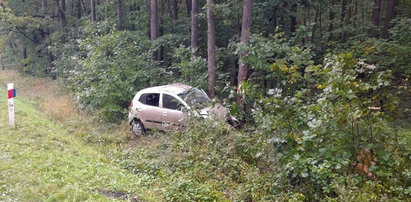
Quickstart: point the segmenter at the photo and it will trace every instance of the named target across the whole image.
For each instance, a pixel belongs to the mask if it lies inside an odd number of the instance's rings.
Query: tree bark
[[[96,0],[90,0],[90,8],[91,16],[91,20],[93,23],[97,22],[96,6]]]
[[[122,0],[116,0],[116,27],[118,30],[122,30],[123,28],[123,4]]]
[[[75,6],[76,13],[76,17],[79,19],[81,19],[82,14],[81,13],[82,11],[81,0],[77,0]]]
[[[80,2],[81,9],[83,12],[85,17],[86,14],[87,15],[89,10],[87,10],[85,4],[83,0],[79,0]]]
[[[335,0],[332,0],[331,3],[329,14],[329,25],[328,30],[329,36],[328,41],[332,41],[333,40],[333,36],[334,26],[335,13],[332,7],[335,3]]]
[[[164,13],[165,7],[164,9],[165,0],[161,0],[160,6],[160,10],[159,29],[159,36],[163,36],[164,34]],[[163,62],[167,67],[167,61],[164,61],[164,51],[164,47],[162,44],[160,47],[160,50],[158,54],[158,57],[160,61],[163,61]]]
[[[56,3],[58,17],[62,25],[65,26],[66,24],[66,18],[65,13],[60,4],[58,0],[55,0],[55,5]],[[65,7],[65,2],[64,5]],[[63,4],[62,2],[61,4]]]
[[[291,4],[291,8],[292,14],[290,16],[290,33],[292,36],[294,32],[295,34],[297,23],[297,11],[298,7],[296,6],[298,6],[296,2]]]
[[[252,8],[253,0],[244,0],[243,11],[242,24],[241,35],[240,39],[242,44],[248,45],[250,41],[250,33],[252,21]],[[249,54],[245,51],[240,54],[239,66],[238,79],[238,85],[242,85],[240,84],[248,79],[249,75],[249,64],[244,63],[243,58]]]
[[[156,40],[157,38],[157,0],[151,0],[150,3],[150,40]]]
[[[346,36],[345,29],[345,23],[346,25],[345,21],[346,17],[347,1],[349,0],[342,0],[341,3],[341,27],[342,31],[341,38],[342,41],[345,41]]]
[[[316,9],[315,10],[315,15],[314,24],[312,30],[311,39],[311,43],[314,43],[316,30],[317,26],[317,24],[319,13],[320,5],[317,5]]]
[[[310,3],[306,1],[303,1],[303,23],[306,29],[308,30],[308,28],[310,24]],[[310,40],[308,34],[302,39],[302,44],[304,44],[308,42]]]
[[[208,55],[208,91],[211,98],[215,97],[216,75],[216,57],[215,36],[215,26],[213,9],[214,7],[214,0],[207,0],[207,21],[208,29],[207,33],[208,39],[207,37]]]
[[[45,17],[47,14],[47,9],[48,5],[47,0],[42,0],[41,3],[42,12]]]
[[[386,18],[384,27],[383,32],[383,36],[384,38],[388,38],[389,34],[388,31],[391,27],[390,21],[391,22],[396,16],[396,8],[399,4],[399,0],[388,0],[387,8],[386,13]]]
[[[190,2],[190,0],[184,0],[187,13],[188,17],[189,16],[191,12],[192,6]]]
[[[172,16],[172,20],[175,21],[178,19],[178,0],[172,0],[173,11],[172,14],[173,14]]]
[[[194,51],[194,55],[198,55],[198,16],[197,18],[198,10],[198,1],[196,0],[192,0],[192,2],[191,7],[192,5],[191,12],[191,47]]]
[[[382,0],[375,0],[375,3],[372,14],[372,22],[374,26],[379,27],[380,23],[380,18],[381,10]]]
[[[65,0],[61,0],[60,4],[61,2],[61,5],[60,5],[63,12],[67,11],[66,10],[66,1]]]

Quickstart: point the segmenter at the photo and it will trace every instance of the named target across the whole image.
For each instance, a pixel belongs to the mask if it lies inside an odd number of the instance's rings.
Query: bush
[[[151,48],[151,42],[145,36],[145,34],[135,31],[114,31],[110,33],[102,35],[96,35],[92,34],[82,39],[77,40],[76,44],[66,44],[67,52],[71,57],[61,57],[55,62],[63,80],[71,87],[78,96],[78,102],[85,107],[98,110],[101,120],[108,121],[118,121],[124,119],[129,104],[132,98],[138,90],[148,86],[162,83],[167,81],[167,75],[164,70],[158,66],[158,62],[153,60],[153,52]],[[160,78],[157,75],[162,75],[166,77]]]
[[[395,173],[395,168],[403,170],[410,161],[406,158],[392,159],[397,150],[387,142],[400,146],[395,138],[396,134],[390,125],[392,119],[389,115],[396,109],[396,98],[389,93],[391,78],[390,71],[379,69],[372,65],[368,65],[360,60],[353,58],[351,53],[328,57],[325,61],[324,67],[314,66],[307,69],[306,77],[313,78],[318,82],[315,89],[303,88],[289,95],[280,88],[272,89],[267,92],[267,96],[263,96],[254,104],[253,115],[257,126],[256,130],[262,137],[263,146],[258,147],[260,154],[268,156],[273,151],[281,157],[281,161],[285,166],[287,175],[294,190],[308,196],[308,199],[319,200],[325,196],[332,197],[338,196],[337,190],[339,186],[347,186],[346,178],[357,172],[363,172],[355,168],[361,160],[360,153],[367,149],[371,149],[372,157],[369,171],[365,177],[361,176],[355,185],[364,188],[364,183],[368,182],[367,178],[377,178],[386,191],[391,190],[393,183],[402,190],[407,188],[407,181],[397,182],[401,177],[394,179],[387,178],[384,174]],[[394,197],[404,197],[398,193]],[[392,161],[398,165],[391,166]]]

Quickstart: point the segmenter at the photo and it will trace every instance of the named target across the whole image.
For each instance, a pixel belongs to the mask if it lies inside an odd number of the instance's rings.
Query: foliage
[[[260,155],[270,156],[272,148],[276,148],[276,155],[281,156],[281,162],[285,164],[287,173],[295,190],[299,190],[308,197],[316,200],[321,199],[324,195],[332,197],[341,185],[346,186],[346,176],[352,176],[351,172],[357,172],[352,166],[358,161],[357,152],[365,148],[371,149],[376,161],[376,165],[370,168],[383,188],[384,192],[395,193],[394,197],[405,197],[401,191],[395,192],[395,189],[402,190],[407,189],[409,183],[406,176],[405,181],[398,181],[389,179],[382,173],[405,172],[410,162],[405,156],[395,160],[390,156],[398,151],[398,147],[402,148],[406,145],[399,145],[395,138],[397,134],[389,124],[391,120],[389,116],[390,111],[395,110],[395,97],[391,96],[387,88],[390,84],[391,78],[389,72],[384,71],[353,58],[351,53],[326,58],[324,67],[315,66],[307,69],[307,77],[316,77],[316,89],[303,89],[298,91],[293,95],[286,95],[281,88],[270,89],[266,96],[255,103],[253,113],[256,123],[256,131],[262,135],[263,141],[268,145],[258,147]],[[356,186],[362,187],[368,180],[357,176]],[[383,111],[376,110],[380,100],[384,101]],[[390,162],[397,162],[396,166],[390,166]]]
[[[178,60],[169,68],[178,74],[178,81],[184,82],[190,85],[205,89],[207,88],[207,75],[205,70],[207,66],[206,60],[201,57],[193,55],[191,48],[187,48],[182,46],[174,49],[174,57]]]
[[[101,110],[102,119],[106,121],[111,120],[118,120],[122,119],[127,111],[124,110],[128,105],[132,97],[140,89],[146,86],[158,84],[167,81],[167,79],[155,79],[154,75],[162,75],[167,78],[167,71],[155,67],[157,62],[152,60],[152,51],[150,41],[144,39],[143,35],[138,32],[120,31],[114,31],[108,34],[87,37],[75,44],[66,44],[62,52],[63,56],[68,53],[72,53],[71,57],[63,57],[55,61],[56,69],[60,72],[61,76],[77,94],[79,99],[79,103],[92,108]],[[86,56],[81,53],[88,53]]]
[[[389,1],[384,0],[380,10],[368,0],[314,1],[254,0],[250,45],[239,43],[243,1],[220,0],[215,5],[217,63],[217,95],[227,103],[234,102],[236,95],[246,106],[232,104],[232,110],[244,117],[246,123],[243,130],[232,130],[223,121],[194,120],[186,130],[165,135],[160,133],[129,142],[125,132],[105,134],[87,132],[85,123],[78,135],[85,143],[99,149],[104,155],[123,169],[117,169],[103,163],[90,160],[94,165],[103,165],[102,170],[91,164],[74,164],[79,167],[86,166],[90,173],[117,173],[114,184],[105,184],[105,179],[98,178],[94,183],[114,189],[135,190],[127,186],[149,188],[162,199],[180,201],[207,201],[230,200],[248,201],[265,200],[356,200],[404,200],[410,198],[410,150],[409,115],[411,35],[410,16],[411,1],[406,0],[390,10]],[[16,69],[27,75],[50,77],[63,83],[82,109],[93,109],[94,117],[105,124],[124,120],[129,103],[138,90],[149,86],[175,82],[187,83],[202,88],[207,87],[206,66],[207,44],[206,6],[204,1],[199,1],[199,26],[198,49],[194,51],[189,47],[190,15],[189,1],[158,1],[158,39],[151,42],[148,37],[150,5],[144,0],[123,0],[122,8],[118,10],[114,0],[97,1],[97,22],[90,22],[90,1],[48,1],[49,5],[41,5],[38,0],[13,1],[0,0],[0,57],[2,69]],[[48,120],[37,121],[37,114],[33,125],[19,129],[28,134],[39,133],[41,137],[30,136],[34,141],[49,142],[51,146],[30,145],[28,139],[23,139],[30,149],[43,152],[35,161],[50,155],[42,149],[53,149],[51,161],[57,161],[66,166],[76,160],[77,150],[66,144],[54,145],[59,138],[76,145],[76,141],[51,134]],[[43,170],[49,179],[65,189],[56,193],[55,200],[78,200],[78,198],[61,198],[71,191],[78,191],[80,199],[101,199],[94,191],[83,187],[64,187],[66,182],[76,181],[80,172],[54,166]],[[49,99],[45,111],[63,122],[72,108],[60,104],[66,102],[70,106],[70,98],[64,99]],[[250,65],[250,79],[237,87],[237,77],[239,54],[249,53],[240,61]],[[27,200],[40,200],[51,193],[40,186],[41,193]],[[371,151],[366,171],[360,152]],[[14,138],[11,143],[4,141],[0,143],[16,152],[16,143]],[[123,12],[123,28],[116,27],[118,12]],[[28,166],[22,165],[17,171],[27,173]],[[89,156],[80,156],[81,163],[89,160]],[[31,150],[27,150],[23,157],[30,157]],[[67,107],[66,111],[52,111],[63,107]],[[78,151],[89,154],[82,146]],[[130,184],[124,177],[136,180]],[[177,3],[176,11],[172,7],[171,2]],[[42,179],[34,173],[33,179]],[[19,181],[27,182],[19,175]],[[14,173],[10,166],[7,170]]]
[[[411,20],[408,18],[400,18],[395,21],[395,25],[390,31],[393,40],[375,39],[369,39],[361,43],[357,43],[352,45],[352,49],[357,51],[354,53],[366,59],[368,63],[375,64],[379,67],[387,70],[391,70],[394,77],[392,78],[397,80],[397,82],[405,79],[409,79],[411,72],[411,60],[409,56],[411,53]]]

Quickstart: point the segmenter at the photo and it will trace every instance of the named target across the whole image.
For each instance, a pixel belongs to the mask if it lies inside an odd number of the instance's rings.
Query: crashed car
[[[184,84],[177,83],[174,84],[152,87],[140,90],[135,96],[130,104],[129,119],[130,128],[132,133],[137,136],[144,133],[149,129],[157,129],[165,131],[179,130],[186,127],[189,118],[194,117],[198,117],[209,118],[215,116],[226,118],[227,122],[236,127],[239,125],[239,121],[235,118],[228,115],[226,108],[220,104],[211,105],[211,100],[203,90]]]

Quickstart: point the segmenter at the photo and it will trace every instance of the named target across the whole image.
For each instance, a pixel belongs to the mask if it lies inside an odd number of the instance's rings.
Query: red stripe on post
[[[13,89],[9,90],[8,91],[8,99],[14,98],[13,97]]]

